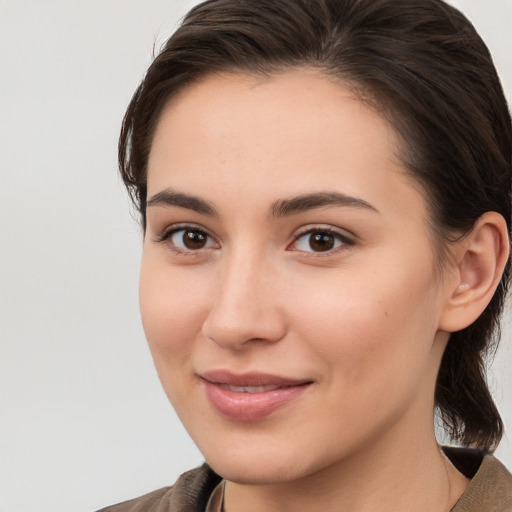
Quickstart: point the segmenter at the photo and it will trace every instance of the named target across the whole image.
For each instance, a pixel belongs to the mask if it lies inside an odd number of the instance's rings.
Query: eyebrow
[[[208,202],[200,198],[183,193],[177,192],[170,188],[168,189],[158,192],[149,199],[147,203],[147,207],[162,206],[176,206],[194,211],[200,214],[211,216],[218,216],[218,214],[214,207]]]
[[[282,217],[296,214],[310,210],[328,206],[334,206],[353,207],[365,209],[376,212],[379,211],[366,201],[358,198],[335,192],[318,192],[320,193],[307,194],[296,197],[290,199],[280,200],[273,204],[270,210],[271,215],[275,217]]]
[[[318,193],[306,194],[288,199],[279,200],[272,204],[269,211],[270,216],[277,218],[284,217],[304,212],[309,210],[331,206],[354,207],[368,210],[378,212],[378,210],[366,201],[358,198],[335,192],[316,192]],[[169,188],[154,194],[147,202],[147,207],[162,206],[175,206],[191,210],[200,214],[217,217],[218,213],[211,203],[198,197],[183,193],[178,192]]]

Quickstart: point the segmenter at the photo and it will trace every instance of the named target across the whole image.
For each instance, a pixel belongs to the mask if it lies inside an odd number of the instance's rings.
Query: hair
[[[212,73],[232,72],[268,75],[298,67],[315,68],[326,76],[335,77],[380,111],[394,128],[403,142],[400,156],[408,173],[423,187],[435,238],[443,247],[456,236],[468,234],[481,214],[494,210],[504,216],[510,233],[511,216],[512,134],[511,119],[501,85],[488,50],[470,22],[457,10],[439,0],[208,0],[193,8],[153,61],[130,103],[123,122],[119,145],[120,173],[146,229],[147,163],[155,128],[164,107],[180,90]],[[435,402],[446,430],[454,441],[490,451],[497,447],[503,432],[503,424],[486,383],[485,355],[499,338],[499,318],[507,292],[510,270],[510,258],[498,288],[486,309],[472,325],[451,335],[441,363],[435,390]]]

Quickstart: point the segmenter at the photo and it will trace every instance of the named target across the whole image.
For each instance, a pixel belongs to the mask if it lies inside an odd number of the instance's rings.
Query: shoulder
[[[173,486],[169,486],[157,490],[137,498],[133,499],[104,508],[96,512],[137,512],[148,511],[155,512],[161,510],[166,510],[162,506],[165,502],[169,503],[173,492]]]
[[[512,476],[502,463],[492,455],[468,449],[449,449],[444,450],[457,468],[471,479],[469,486],[451,512],[512,512]]]
[[[174,485],[162,488],[137,498],[104,508],[97,512],[198,512],[202,512],[212,491],[221,479],[207,464],[203,464],[202,466],[187,472],[181,475]]]

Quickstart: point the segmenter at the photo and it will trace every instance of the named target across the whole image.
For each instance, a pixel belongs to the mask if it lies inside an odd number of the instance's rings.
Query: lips
[[[270,385],[248,386],[234,386],[226,384],[221,383],[217,384],[223,389],[230,391],[236,392],[257,393],[272,391],[281,387],[277,385]]]
[[[200,374],[208,401],[216,412],[231,420],[249,422],[263,419],[297,399],[310,387],[313,381],[292,379],[285,377],[260,373],[251,373],[239,375],[226,371],[211,371]]]

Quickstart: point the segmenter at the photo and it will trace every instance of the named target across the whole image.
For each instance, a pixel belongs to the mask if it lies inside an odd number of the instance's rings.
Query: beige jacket
[[[512,476],[507,470],[497,459],[490,455],[483,456],[480,452],[474,450],[455,448],[444,448],[446,453],[456,467],[463,473],[471,479],[470,485],[451,512],[512,512]],[[97,512],[204,512],[209,497],[215,487],[222,480],[205,463],[203,466],[187,472],[180,476],[174,486],[162,488],[144,496],[109,507]]]

